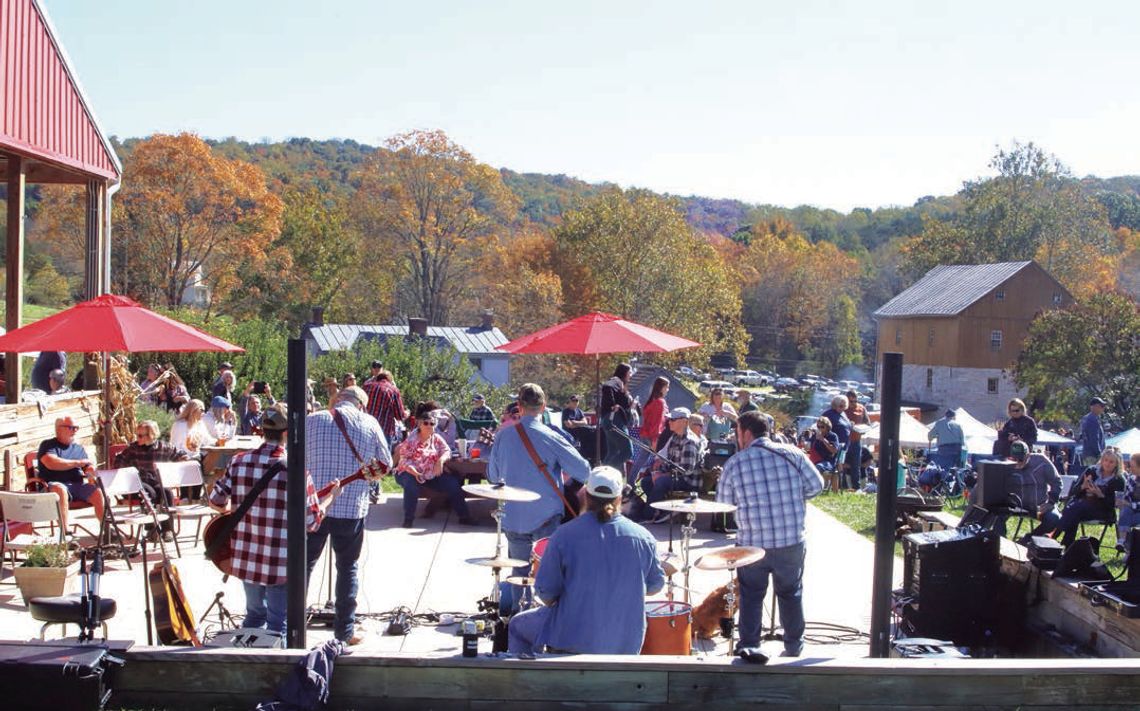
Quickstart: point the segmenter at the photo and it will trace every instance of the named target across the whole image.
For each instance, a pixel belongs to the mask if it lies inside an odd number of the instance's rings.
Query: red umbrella
[[[593,312],[516,339],[498,347],[500,351],[516,354],[594,354],[598,387],[597,405],[601,403],[600,354],[607,353],[648,352],[669,352],[685,348],[700,347],[700,343],[669,334],[659,330],[602,312]],[[596,437],[595,452],[600,454],[601,427],[599,422]]]
[[[105,294],[0,336],[0,352],[15,353],[31,351],[107,352],[124,351],[128,352],[159,351],[174,352],[207,351],[245,352],[243,348],[229,343],[190,326],[148,310],[127,297]]]
[[[664,352],[700,346],[701,344],[602,312],[594,312],[513,340],[499,347],[501,351],[519,354],[590,354],[640,352]]]

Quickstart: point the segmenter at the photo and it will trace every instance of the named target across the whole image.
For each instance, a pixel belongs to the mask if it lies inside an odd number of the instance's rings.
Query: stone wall
[[[1007,373],[997,369],[964,368],[903,364],[901,393],[903,399],[938,404],[939,410],[932,414],[937,418],[948,407],[963,407],[978,420],[988,424],[1005,420],[1008,401],[1016,397],[1024,397],[1025,392],[1018,389]],[[997,378],[997,393],[988,393],[988,380],[992,378]],[[927,387],[927,370],[931,370],[931,387]]]

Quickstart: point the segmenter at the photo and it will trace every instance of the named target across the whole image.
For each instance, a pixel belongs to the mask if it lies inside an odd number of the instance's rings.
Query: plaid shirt
[[[696,486],[701,485],[701,474],[699,469],[701,457],[701,441],[696,435],[686,428],[684,435],[679,438],[675,433],[671,435],[666,445],[659,453],[671,462],[685,470],[686,474],[681,477],[687,485]],[[672,474],[673,468],[658,461],[653,467],[660,476]]]
[[[483,405],[472,409],[467,419],[474,421],[479,421],[484,422],[488,421],[497,422],[497,419],[491,409],[485,405]]]
[[[392,381],[387,380],[367,382],[363,387],[368,397],[366,412],[379,422],[387,442],[393,441],[396,433],[396,421],[404,419],[405,408],[400,392]]]
[[[354,473],[361,467],[333,418],[331,409],[310,414],[306,419],[306,438],[305,445],[306,467],[317,487],[323,487],[335,479],[342,479]],[[375,418],[348,402],[336,403],[335,409],[342,417],[347,431],[357,451],[365,461],[376,459],[391,467],[391,457],[386,437]],[[328,517],[348,519],[362,519],[367,515],[369,487],[365,481],[356,481],[344,487],[326,512]]]
[[[138,469],[140,478],[143,482],[152,486],[158,486],[159,480],[156,463],[161,462],[186,461],[190,459],[189,455],[177,449],[165,442],[156,442],[149,445],[141,445],[137,441],[131,443],[122,451],[117,454],[114,461],[115,467],[128,467],[132,466]]]
[[[823,487],[822,477],[802,451],[794,446],[775,443],[766,437],[756,439],[726,462],[717,487],[716,501],[737,505],[736,517],[738,526],[737,545],[781,548],[804,542],[805,501],[819,494]]]
[[[279,462],[282,467],[235,528],[233,539],[233,575],[245,582],[264,585],[277,585],[286,582],[287,566],[287,521],[286,498],[288,477],[285,471],[286,457],[284,448],[278,443],[267,442],[257,449],[235,455],[226,472],[215,484],[209,500],[217,506],[225,506],[231,499],[236,509],[270,467]],[[306,476],[306,526],[313,531],[321,519],[316,491],[311,477]]]

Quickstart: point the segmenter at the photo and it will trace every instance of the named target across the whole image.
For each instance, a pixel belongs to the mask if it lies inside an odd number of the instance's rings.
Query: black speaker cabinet
[[[987,530],[962,531],[945,530],[904,536],[904,589],[912,602],[904,608],[905,621],[920,636],[952,640],[956,645],[971,646],[991,643],[998,619],[999,557],[999,538],[995,532]]]

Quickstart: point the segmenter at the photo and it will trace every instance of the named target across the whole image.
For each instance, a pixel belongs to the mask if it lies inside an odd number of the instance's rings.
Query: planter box
[[[35,568],[18,566],[14,570],[16,581],[25,604],[32,598],[58,596],[74,592],[78,563],[76,562],[65,568]]]

